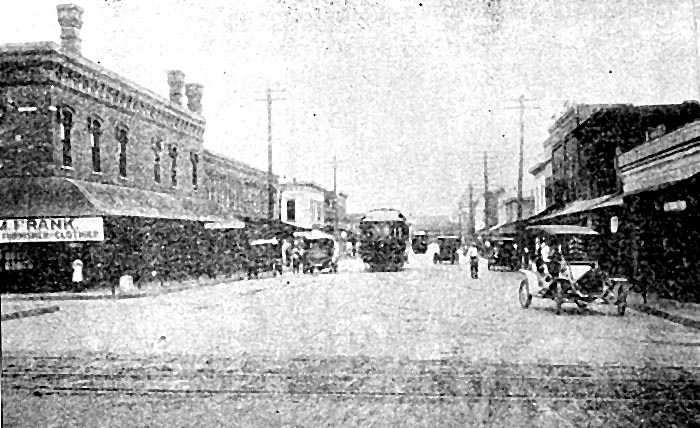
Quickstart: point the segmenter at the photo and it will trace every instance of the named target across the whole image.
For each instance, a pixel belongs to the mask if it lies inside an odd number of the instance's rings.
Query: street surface
[[[517,299],[518,273],[481,271],[480,279],[470,279],[468,265],[433,265],[428,255],[418,255],[399,273],[366,273],[358,260],[344,260],[339,274],[294,275],[224,284],[150,298],[110,301],[64,301],[56,313],[2,323],[3,378],[2,385],[3,420],[11,426],[48,426],[53,422],[76,426],[119,425],[180,426],[664,426],[700,423],[700,336],[697,331],[630,310],[620,319],[613,307],[600,306],[582,311],[570,306],[562,316],[555,315],[553,302],[534,299],[531,309],[521,310]]]

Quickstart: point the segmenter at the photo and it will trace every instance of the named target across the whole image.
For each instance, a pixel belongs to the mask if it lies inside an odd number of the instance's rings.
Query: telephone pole
[[[276,201],[274,185],[273,162],[272,139],[272,101],[283,100],[285,98],[272,98],[272,91],[269,87],[266,92],[267,96],[266,99],[257,99],[256,101],[267,101],[268,125],[268,173],[267,177],[268,197],[268,219],[273,220],[275,216],[275,209]]]
[[[692,0],[692,5],[691,3],[694,29],[694,35],[696,59],[696,81],[698,92],[698,100],[700,100],[700,45],[698,19],[698,7],[696,4],[696,0]]]
[[[489,189],[488,174],[488,170],[487,151],[484,151],[483,155],[484,159],[484,219],[485,229],[487,229],[491,226],[490,221],[491,216],[490,213],[490,208],[489,204],[490,200]]]
[[[475,203],[473,199],[473,185],[470,181],[469,188],[469,214],[467,230],[467,234],[470,240],[475,238]]]
[[[522,221],[523,211],[523,193],[524,159],[524,112],[526,108],[531,109],[539,109],[540,107],[536,106],[528,107],[524,106],[526,101],[535,101],[535,99],[526,99],[523,94],[515,100],[520,104],[516,107],[520,112],[520,131],[519,154],[519,161],[517,195],[518,202],[517,217],[518,224]]]
[[[334,199],[333,203],[334,213],[334,231],[337,235],[338,232],[339,222],[338,197],[337,182],[337,157],[335,154],[333,157],[333,185]]]

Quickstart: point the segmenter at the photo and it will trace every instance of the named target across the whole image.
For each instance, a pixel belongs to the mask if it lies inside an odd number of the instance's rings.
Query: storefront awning
[[[545,216],[538,218],[537,221],[546,220],[577,214],[589,212],[599,209],[623,205],[623,199],[622,195],[606,195],[601,197],[585,200],[576,201],[568,205],[562,209]]]
[[[72,217],[95,216],[124,216],[186,220],[208,222],[225,222],[233,220],[217,213],[215,207],[206,200],[139,189],[58,177],[22,178],[0,179],[0,191],[4,197],[0,199],[0,217],[54,217],[63,216]]]

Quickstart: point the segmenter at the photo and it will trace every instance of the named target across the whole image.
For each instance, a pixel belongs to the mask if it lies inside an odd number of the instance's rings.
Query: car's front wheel
[[[527,309],[531,304],[532,296],[529,292],[529,288],[527,279],[523,279],[520,284],[519,291],[519,300],[520,304],[523,309]]]

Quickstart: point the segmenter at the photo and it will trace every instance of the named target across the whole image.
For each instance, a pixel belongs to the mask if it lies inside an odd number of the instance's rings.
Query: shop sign
[[[686,209],[687,208],[686,201],[684,200],[679,200],[681,201],[676,201],[664,203],[664,204],[663,208],[665,212],[674,211],[682,211]]]
[[[104,241],[103,217],[54,217],[52,218],[28,218],[0,219],[0,243],[37,242],[62,242],[85,241]]]

